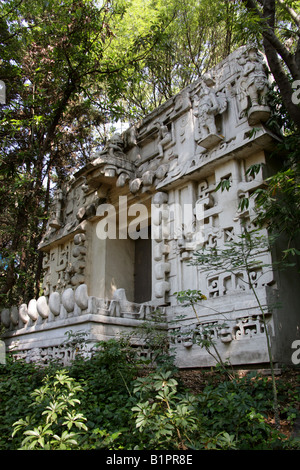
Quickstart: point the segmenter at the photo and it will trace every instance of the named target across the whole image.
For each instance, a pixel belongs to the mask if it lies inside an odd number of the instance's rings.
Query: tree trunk
[[[279,88],[283,103],[291,118],[294,122],[298,129],[300,129],[300,106],[292,102],[292,95],[294,91],[288,78],[284,70],[283,69],[277,54],[273,47],[269,44],[268,40],[264,39],[264,48],[266,55],[269,67]]]
[[[294,91],[291,84],[289,74],[293,80],[300,80],[299,54],[300,50],[300,39],[299,37],[297,50],[294,55],[288,50],[275,34],[276,18],[276,5],[275,0],[265,0],[263,3],[263,13],[259,8],[259,2],[254,0],[243,0],[243,3],[250,13],[254,13],[261,19],[263,42],[265,52],[271,72],[272,73],[281,93],[283,102],[286,109],[296,126],[300,129],[300,108],[297,103],[293,102],[292,98]],[[288,71],[284,70],[282,62],[283,61]]]
[[[264,4],[263,15],[267,23],[269,28],[265,28],[263,31],[263,43],[269,66],[272,73],[279,88],[282,97],[283,103],[293,121],[300,130],[300,107],[292,101],[293,90],[289,78],[283,68],[279,56],[280,55],[289,69],[291,75],[294,80],[300,79],[300,71],[295,60],[295,59],[289,51],[285,49],[284,44],[282,48],[276,48],[276,43],[270,42],[271,32],[274,34],[276,17],[275,0],[265,0]]]

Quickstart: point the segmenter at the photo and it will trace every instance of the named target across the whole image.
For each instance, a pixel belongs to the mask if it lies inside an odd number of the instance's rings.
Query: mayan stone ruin
[[[182,368],[211,367],[214,363],[213,358],[193,340],[205,329],[210,331],[224,361],[229,358],[232,365],[262,367],[269,362],[263,322],[253,294],[244,280],[244,270],[234,274],[221,270],[205,271],[188,263],[196,249],[204,246],[221,247],[241,234],[243,225],[251,230],[254,215],[253,198],[247,208],[239,209],[239,202],[264,184],[264,178],[274,170],[277,163],[268,157],[278,143],[278,137],[271,132],[266,124],[271,115],[267,100],[269,81],[264,58],[260,52],[245,46],[234,52],[216,67],[120,135],[115,133],[102,152],[92,156],[88,164],[74,175],[68,185],[57,188],[47,230],[38,248],[44,253],[43,295],[29,302],[1,311],[1,321],[6,328],[3,338],[7,347],[28,360],[39,360],[46,363],[53,358],[59,358],[66,363],[74,353],[64,345],[67,331],[85,332],[87,355],[96,342],[132,332],[132,342],[146,356],[147,352],[138,339],[134,342],[134,331],[159,308],[166,320],[156,327],[171,331],[176,353],[176,364]],[[273,359],[275,364],[289,364],[291,360],[291,343],[300,336],[297,303],[297,279],[292,269],[279,274],[263,267],[277,257],[275,252],[261,251],[262,265],[254,267],[251,274],[259,300],[263,306],[272,343]],[[199,323],[192,310],[178,303],[175,293],[187,289],[199,289],[207,298],[198,309]],[[253,178],[246,173],[250,165],[264,163],[264,168]],[[217,185],[224,179],[231,181],[229,191],[215,191]],[[172,321],[179,316],[183,316],[177,323]]]

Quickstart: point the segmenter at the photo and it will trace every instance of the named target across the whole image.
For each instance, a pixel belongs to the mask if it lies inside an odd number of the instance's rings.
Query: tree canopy
[[[265,52],[279,91],[280,105],[280,119],[284,108],[286,119],[284,125],[287,133],[295,135],[300,125],[299,106],[294,100],[300,68],[299,3],[291,0],[246,1],[239,0],[117,0],[0,0],[0,80],[6,84],[6,104],[0,104],[1,139],[0,144],[0,268],[0,304],[9,304],[38,295],[42,268],[42,256],[36,248],[45,229],[53,182],[63,182],[73,172],[87,162],[93,151],[101,148],[107,137],[106,125],[121,119],[133,121],[144,116],[216,64],[244,42],[255,41]]]
[[[149,53],[156,43],[169,18],[165,14],[170,2],[165,1],[163,7],[155,8],[156,2],[139,0],[133,1],[55,0],[39,1],[8,0],[0,3],[0,37],[1,79],[6,85],[6,104],[1,107],[0,175],[1,181],[1,251],[4,270],[0,279],[0,294],[5,297],[28,297],[38,293],[41,268],[41,256],[37,252],[37,244],[45,227],[50,198],[50,182],[57,180],[62,181],[70,172],[84,164],[92,151],[99,145],[94,130],[98,125],[114,119],[119,113],[122,94],[122,83],[126,81],[131,69]]]

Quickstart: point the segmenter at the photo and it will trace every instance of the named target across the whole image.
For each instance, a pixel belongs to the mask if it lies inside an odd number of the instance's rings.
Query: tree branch
[[[73,83],[75,82],[70,81],[65,90],[64,95],[57,108],[55,112],[52,120],[48,127],[47,133],[46,134],[46,138],[43,145],[43,155],[47,152],[50,145],[55,132],[55,130],[66,108],[70,98],[72,94],[75,90],[77,86]]]
[[[295,124],[300,128],[300,115],[298,106],[292,102],[291,98],[294,90],[292,88],[289,79],[284,70],[276,52],[272,46],[267,39],[264,39],[264,48],[267,58],[270,69],[280,90],[280,91],[284,105],[288,111]]]
[[[295,10],[288,5],[282,0],[277,0],[285,9],[289,14],[295,23],[298,27],[299,29],[300,27],[300,15],[297,14]]]
[[[263,36],[270,44],[276,51],[281,57],[287,66],[294,80],[300,79],[300,73],[296,65],[294,57],[274,33],[274,25],[272,26],[273,21],[274,23],[273,12],[273,8],[274,0],[270,4],[270,1],[264,1],[264,12],[262,13],[258,8],[257,2],[254,0],[241,0],[247,9],[258,16],[261,20],[263,26],[262,33]]]

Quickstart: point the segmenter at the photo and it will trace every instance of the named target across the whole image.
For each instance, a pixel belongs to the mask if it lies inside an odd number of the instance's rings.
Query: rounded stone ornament
[[[19,310],[19,316],[21,320],[24,324],[27,324],[29,320],[27,304],[24,303],[20,305]]]
[[[14,306],[14,307],[11,308],[10,313],[11,322],[16,326],[19,324],[19,313],[18,308]]]
[[[36,321],[38,317],[37,304],[37,303],[36,299],[32,299],[29,301],[28,308],[27,312],[29,317],[32,321]]]
[[[166,164],[159,166],[155,173],[156,178],[160,179],[159,180],[163,179],[166,175],[168,171],[168,165],[164,165]]]
[[[82,284],[78,286],[75,292],[75,301],[78,306],[83,310],[87,309],[88,307],[88,301],[87,286],[86,284]]]
[[[62,303],[67,312],[69,313],[73,311],[74,311],[75,303],[74,292],[72,288],[67,288],[62,294]]]
[[[40,296],[42,297],[39,297],[36,304],[37,310],[39,315],[44,319],[48,318],[49,314],[49,307],[47,303],[47,300],[45,296]]]
[[[3,325],[7,328],[9,328],[10,324],[10,310],[7,308],[6,308],[2,310],[1,315],[1,321]]]
[[[49,305],[50,311],[54,314],[52,315],[58,316],[60,313],[60,307],[61,301],[59,292],[53,292],[50,294],[49,301]]]
[[[153,184],[154,174],[154,172],[150,170],[149,170],[145,172],[142,177],[142,181],[145,186],[149,186]]]
[[[142,184],[142,179],[138,178],[136,178],[130,182],[129,185],[130,192],[134,194],[138,192]]]
[[[164,192],[157,192],[153,197],[153,203],[155,206],[159,206],[168,202],[168,194]]]
[[[84,253],[85,250],[84,247],[80,246],[75,246],[72,250],[72,255],[76,258],[80,256],[80,255]]]

